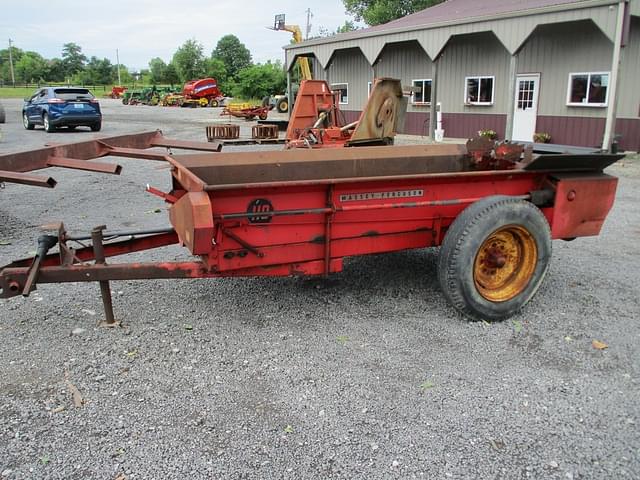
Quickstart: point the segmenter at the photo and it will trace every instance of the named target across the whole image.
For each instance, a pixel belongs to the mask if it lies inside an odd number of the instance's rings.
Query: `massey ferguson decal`
[[[270,212],[274,211],[273,206],[269,200],[260,198],[251,201],[247,209],[247,213],[256,215],[250,215],[248,219],[250,223],[269,223],[273,219],[272,215],[264,215],[265,212]]]
[[[375,192],[351,193],[340,195],[340,201],[345,202],[369,200],[377,200],[400,199],[424,196],[424,190],[420,189],[414,190],[403,190],[397,191]]]

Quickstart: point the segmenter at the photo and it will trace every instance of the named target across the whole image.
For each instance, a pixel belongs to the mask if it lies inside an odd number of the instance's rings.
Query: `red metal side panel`
[[[353,182],[344,184],[241,189],[209,192],[213,218],[216,223],[215,241],[203,246],[208,252],[207,264],[218,271],[225,271],[288,263],[305,262],[333,258],[439,245],[446,230],[455,217],[474,200],[491,195],[521,195],[540,188],[544,175],[529,173],[503,174],[472,176],[453,175],[448,177]],[[298,214],[261,216],[262,212],[288,212],[299,212]],[[179,233],[184,227],[175,227]],[[201,255],[207,252],[192,252]]]
[[[618,179],[605,174],[578,175],[578,174],[554,175],[557,182],[557,187],[551,227],[553,239],[565,238],[572,238],[580,236],[593,236],[599,234],[605,219],[613,205]]]
[[[170,220],[181,242],[186,245],[193,254],[198,255],[208,254],[211,250],[214,231],[213,229],[214,225],[211,205],[208,194],[204,192],[189,192],[184,195],[171,207],[169,212]]]

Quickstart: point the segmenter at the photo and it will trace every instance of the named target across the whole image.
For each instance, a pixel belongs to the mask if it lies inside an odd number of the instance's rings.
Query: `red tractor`
[[[216,79],[212,78],[206,78],[202,79],[194,80],[185,83],[182,94],[184,95],[186,102],[184,103],[191,103],[188,101],[194,101],[198,103],[202,106],[218,107],[224,98],[223,94],[219,89]]]

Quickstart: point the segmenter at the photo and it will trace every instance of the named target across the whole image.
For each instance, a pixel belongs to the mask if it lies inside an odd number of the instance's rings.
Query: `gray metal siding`
[[[328,77],[327,81],[331,84],[344,83],[348,83],[348,104],[344,105],[340,105],[341,109],[351,111],[362,110],[368,98],[368,93],[367,82],[372,81],[373,77],[373,69],[369,64],[367,60],[359,49],[344,50],[336,51],[331,61],[327,73]]]
[[[339,35],[319,40],[314,40],[297,45],[287,46],[287,66],[293,58],[289,54],[314,52],[325,66],[334,50],[344,49],[357,47],[361,48],[369,62],[373,63],[386,43],[417,40],[432,58],[438,54],[451,36],[493,31],[510,53],[517,51],[521,45],[538,24],[565,22],[592,19],[611,40],[614,38],[616,18],[616,8],[609,5],[596,6],[585,8],[574,4],[570,9],[559,11],[555,8],[535,14],[519,15],[511,17],[504,17],[488,20],[480,20],[467,23],[448,23],[441,25],[433,25],[423,28],[417,27],[407,30],[385,32],[381,31],[369,32],[365,30],[351,34]],[[632,0],[637,4],[640,0]]]
[[[640,18],[632,16],[629,40],[627,46],[623,49],[620,73],[619,92],[619,98],[617,112],[618,118],[640,118]],[[639,4],[640,0],[636,0]]]
[[[315,57],[311,58],[310,57],[312,71],[313,79],[324,80],[326,80],[326,72],[325,70],[320,63]]]
[[[381,54],[374,68],[375,73],[377,77],[387,77],[400,79],[403,86],[411,86],[413,80],[420,79],[432,79],[432,61],[416,41],[412,42],[396,43],[387,45]],[[415,106],[408,104],[408,112],[429,112],[429,106]]]
[[[597,26],[587,20],[575,23],[539,26],[521,50],[518,60],[518,73],[541,73],[540,82],[538,115],[552,115],[586,117],[605,117],[607,108],[601,107],[585,107],[567,106],[569,74],[581,72],[610,72],[613,45]]]
[[[480,33],[451,38],[438,62],[438,100],[442,105],[442,111],[448,113],[501,114],[506,113],[508,90],[508,75],[510,55],[494,35],[489,33]],[[464,106],[465,94],[465,80],[466,76],[494,76],[494,103],[490,106]]]

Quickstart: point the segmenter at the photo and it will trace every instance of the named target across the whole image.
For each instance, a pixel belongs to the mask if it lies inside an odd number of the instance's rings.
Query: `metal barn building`
[[[286,46],[286,63],[289,73],[298,57],[311,57],[315,78],[327,80],[340,94],[341,107],[348,121],[356,120],[366,101],[373,77],[392,77],[414,87],[404,125],[404,134],[433,135],[436,104],[440,103],[445,137],[462,138],[473,136],[479,129],[494,129],[501,138],[531,141],[535,131],[549,133],[553,143],[609,147],[616,137],[622,149],[640,151],[640,0],[449,0],[441,4],[379,26]]]

